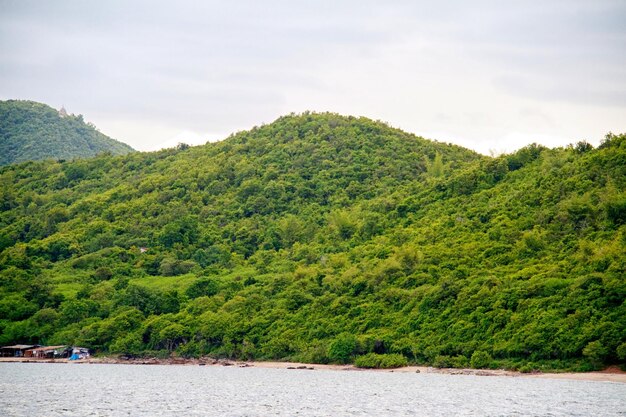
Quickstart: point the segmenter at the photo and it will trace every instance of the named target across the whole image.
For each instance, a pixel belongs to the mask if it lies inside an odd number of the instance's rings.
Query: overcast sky
[[[377,119],[424,137],[460,144],[483,153],[510,151],[533,142],[557,147],[583,139],[597,145],[607,132],[626,132],[626,1],[431,1],[352,1],[179,1],[57,1],[0,0],[0,99],[30,99],[82,115],[104,133],[143,151],[185,143],[196,144],[223,139],[230,133],[272,121],[289,112],[328,111]]]

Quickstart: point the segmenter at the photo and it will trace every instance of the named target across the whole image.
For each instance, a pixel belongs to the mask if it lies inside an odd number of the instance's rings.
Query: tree
[[[202,296],[206,296],[210,297],[218,293],[219,289],[219,284],[215,279],[211,278],[201,278],[190,285],[186,292],[187,298],[194,299]]]
[[[186,333],[186,329],[181,325],[177,323],[174,323],[164,328],[159,332],[159,336],[161,340],[165,345],[167,350],[171,352],[173,350],[183,341]]]

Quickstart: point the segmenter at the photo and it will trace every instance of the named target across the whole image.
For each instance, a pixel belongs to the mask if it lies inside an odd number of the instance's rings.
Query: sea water
[[[366,371],[304,370],[177,365],[157,366],[135,365],[17,363],[1,363],[0,368],[0,416],[272,416],[605,416],[626,416],[626,384],[618,383],[502,376],[480,376]]]

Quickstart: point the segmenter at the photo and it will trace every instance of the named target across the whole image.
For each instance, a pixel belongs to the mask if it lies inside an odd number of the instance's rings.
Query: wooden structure
[[[24,352],[24,357],[41,358],[49,358],[68,357],[67,346],[63,345],[58,346],[45,346],[29,349]]]
[[[38,348],[41,345],[30,345],[18,344],[16,345],[4,346],[0,347],[0,357],[21,357],[25,356],[25,352],[30,349]]]

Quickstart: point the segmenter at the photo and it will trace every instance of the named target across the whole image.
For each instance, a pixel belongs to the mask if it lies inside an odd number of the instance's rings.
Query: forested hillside
[[[120,156],[102,155],[72,162],[30,162],[0,168],[0,344],[31,342],[81,345],[106,353],[202,355],[247,359],[281,359],[319,363],[356,362],[361,366],[391,366],[411,362],[440,366],[505,367],[515,369],[594,369],[626,360],[626,135],[609,135],[596,150],[584,142],[559,150],[533,145],[493,159],[453,145],[429,141],[363,118],[307,113],[283,117],[271,124],[233,135],[220,143]]]
[[[82,115],[68,115],[64,110],[58,111],[44,104],[30,101],[10,100],[0,102],[0,165],[4,165],[31,160],[58,159],[70,159],[88,157],[92,157],[99,153],[106,152],[113,154],[125,154],[134,150],[130,146],[112,139],[98,131],[92,124],[84,122]]]

